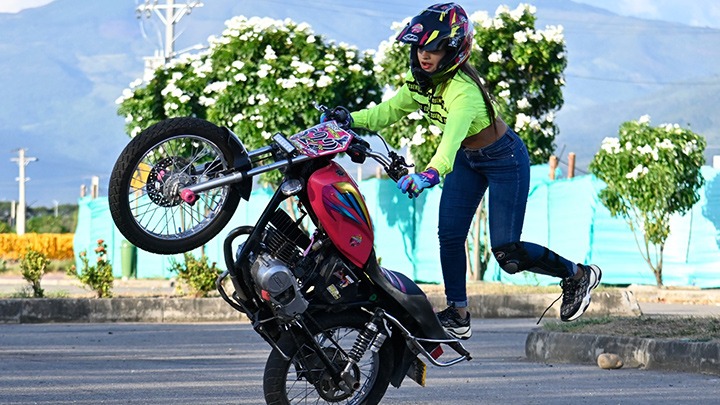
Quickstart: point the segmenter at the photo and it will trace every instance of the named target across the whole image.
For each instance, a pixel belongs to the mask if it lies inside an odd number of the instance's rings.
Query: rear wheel
[[[337,386],[318,355],[310,349],[306,342],[296,343],[292,336],[287,335],[280,339],[278,345],[291,359],[286,361],[276,348],[272,351],[267,361],[264,376],[264,391],[267,404],[274,405],[339,403],[348,404],[376,404],[380,402],[388,387],[393,366],[393,353],[389,338],[376,354],[368,350],[358,363],[351,370],[351,375],[358,380],[360,388],[348,394]],[[365,323],[370,319],[370,315],[363,313],[343,313],[326,315],[316,318],[321,329],[312,331],[315,340],[327,355],[341,371],[347,364],[348,356],[358,335],[365,327]]]
[[[231,218],[240,200],[240,192],[230,184],[197,194],[197,200],[191,206],[180,197],[180,190],[187,186],[221,176],[231,167],[232,153],[228,145],[228,133],[221,128],[201,119],[191,118],[176,118],[163,121],[148,128],[131,141],[119,156],[111,175],[109,187],[109,204],[113,220],[126,239],[143,250],[163,254],[173,254],[189,251],[206,243],[221,231]]]

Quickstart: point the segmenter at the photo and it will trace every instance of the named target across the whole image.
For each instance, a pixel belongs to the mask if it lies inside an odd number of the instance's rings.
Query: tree
[[[137,80],[120,96],[118,113],[126,117],[128,133],[133,137],[151,124],[170,117],[195,116],[231,128],[250,150],[265,145],[270,137],[278,131],[290,135],[316,124],[320,116],[311,103],[315,101],[328,106],[344,105],[352,110],[380,100],[380,89],[372,72],[373,62],[370,53],[359,53],[356,48],[342,43],[338,45],[314,34],[307,24],[298,24],[288,19],[281,21],[265,18],[247,18],[240,16],[229,20],[221,37],[210,37],[208,50],[195,54],[186,54],[155,71],[154,75],[147,83]]]
[[[496,100],[496,109],[508,125],[515,129],[528,147],[531,163],[545,163],[554,151],[554,140],[559,130],[554,122],[554,114],[563,105],[562,88],[564,84],[563,73],[566,66],[564,37],[560,26],[549,26],[542,30],[535,29],[535,6],[522,4],[512,11],[504,5],[498,8],[494,17],[490,17],[486,12],[478,12],[469,16],[475,27],[473,56],[469,59],[484,80],[486,88]],[[426,121],[420,111],[409,115],[384,134],[393,147],[408,147],[417,168],[423,169],[433,155],[440,141],[441,131]],[[394,36],[382,43],[377,56],[378,74],[380,81],[391,89],[385,97],[392,95],[402,84],[408,68],[409,47],[396,41]],[[490,258],[490,248],[486,216],[481,203],[470,238],[473,242],[474,257],[471,261],[471,270],[475,279],[482,279]],[[394,25],[393,29],[399,32],[409,20]]]
[[[704,160],[703,154],[706,144],[703,137],[677,124],[666,124],[655,127],[650,126],[650,117],[646,115],[637,120],[623,123],[619,130],[619,138],[605,138],[599,151],[590,164],[590,172],[607,184],[598,196],[614,217],[621,217],[625,219],[633,233],[642,256],[654,273],[658,287],[662,287],[663,253],[665,243],[670,233],[670,217],[675,214],[685,214],[699,199],[699,190],[705,182],[700,170]],[[638,235],[642,234],[642,243]]]

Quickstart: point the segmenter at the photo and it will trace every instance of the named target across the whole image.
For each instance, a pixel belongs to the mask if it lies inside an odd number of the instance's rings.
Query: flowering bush
[[[490,17],[486,12],[477,12],[469,16],[475,27],[474,42],[474,51],[470,61],[485,81],[486,87],[496,99],[496,110],[508,124],[515,129],[527,145],[532,163],[546,163],[554,149],[554,140],[558,130],[554,121],[554,113],[563,105],[562,88],[564,84],[563,73],[566,66],[564,37],[560,26],[549,26],[542,30],[535,29],[535,6],[521,4],[512,11],[504,5],[498,8],[494,17]],[[440,130],[426,122],[421,113],[414,113],[395,125],[391,134],[386,134],[395,148],[408,145],[418,167],[424,168],[434,153],[440,139]],[[381,82],[396,90],[401,86],[408,67],[409,47],[397,42],[394,36],[382,43],[376,58],[378,65],[376,69]],[[408,19],[392,26],[398,32],[408,23]]]
[[[637,120],[623,123],[619,131],[619,138],[605,138],[599,151],[590,164],[590,171],[608,186],[600,192],[600,199],[614,217],[620,216],[625,219],[635,235],[641,254],[655,274],[657,285],[662,286],[662,264],[664,244],[670,232],[669,217],[675,213],[684,214],[699,200],[698,192],[704,182],[700,169],[704,162],[703,154],[706,144],[703,137],[675,124],[664,124],[654,128],[650,124],[650,117],[646,115]],[[639,232],[643,236],[641,244],[638,238]]]
[[[114,278],[111,265],[107,258],[107,246],[101,238],[97,242],[97,246],[94,251],[96,255],[96,265],[90,265],[88,256],[86,251],[80,251],[79,256],[83,266],[80,272],[74,265],[67,270],[67,274],[76,277],[85,285],[95,292],[98,298],[109,298],[113,295],[111,291],[113,284]]]
[[[28,250],[21,259],[20,264],[23,278],[30,283],[33,291],[33,296],[37,298],[42,298],[44,295],[44,291],[41,287],[40,282],[50,262],[44,254],[33,250]]]
[[[226,22],[226,28],[220,37],[210,37],[208,49],[196,54],[187,53],[157,70],[147,83],[137,79],[118,99],[118,113],[126,117],[128,134],[134,136],[150,125],[166,118],[181,116],[196,116],[232,129],[249,149],[265,146],[273,133],[280,132],[290,135],[318,123],[319,114],[312,105],[314,101],[329,106],[343,105],[352,110],[380,100],[380,89],[372,72],[373,62],[370,53],[359,53],[356,48],[343,43],[338,45],[315,34],[307,24],[298,24],[288,19],[283,21],[254,17],[249,19],[239,16]]]

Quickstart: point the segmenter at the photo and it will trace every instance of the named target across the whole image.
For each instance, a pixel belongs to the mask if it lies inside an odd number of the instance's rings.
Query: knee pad
[[[495,257],[501,268],[509,274],[514,274],[526,270],[536,273],[558,277],[568,277],[569,270],[561,261],[559,255],[545,247],[543,254],[540,258],[532,258],[522,242],[513,242],[492,249]]]
[[[521,242],[513,242],[491,249],[494,255],[501,268],[509,274],[514,274],[532,267],[532,262],[527,251]]]

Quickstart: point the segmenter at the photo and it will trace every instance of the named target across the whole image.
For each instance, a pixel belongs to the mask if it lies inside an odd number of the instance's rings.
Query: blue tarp
[[[531,187],[522,239],[544,245],[573,261],[597,263],[603,269],[603,283],[617,285],[638,284],[655,285],[655,277],[641,256],[633,234],[623,219],[613,218],[596,196],[605,185],[591,175],[549,181],[547,165],[538,165],[531,168]],[[400,193],[392,180],[371,178],[360,182],[360,188],[365,197],[375,230],[375,250],[384,267],[399,271],[417,281],[442,283],[438,253],[437,224],[440,188],[431,189],[412,201]],[[703,166],[702,173],[707,183],[700,191],[700,200],[687,215],[672,217],[671,233],[665,246],[663,280],[667,286],[696,286],[704,288],[720,288],[720,177],[717,169]],[[80,209],[75,239],[75,253],[85,250],[92,255],[97,239],[104,239],[108,245],[109,257],[117,277],[121,275],[120,245],[123,238],[112,222],[106,198],[79,200]],[[204,247],[205,254],[224,269],[222,243],[227,232],[236,226],[254,224],[270,198],[272,190],[259,188],[254,190],[249,202],[243,199],[228,227]],[[182,255],[166,256],[139,251],[137,275],[142,278],[169,278],[170,259],[182,260]],[[493,260],[484,279],[516,284],[556,284],[558,279],[527,273],[506,275]],[[196,249],[193,253],[198,256],[202,250]]]

